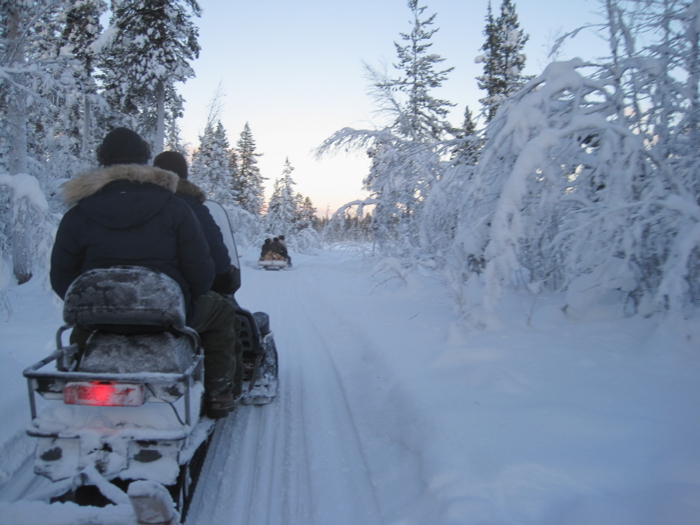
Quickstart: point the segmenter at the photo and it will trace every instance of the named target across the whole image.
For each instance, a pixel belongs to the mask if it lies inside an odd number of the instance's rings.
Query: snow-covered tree
[[[480,150],[483,144],[483,140],[479,135],[476,122],[469,107],[465,107],[464,121],[462,127],[455,132],[456,138],[459,140],[453,148],[451,155],[459,163],[465,163],[475,165],[478,160]]]
[[[47,189],[53,177],[71,175],[77,161],[75,156],[79,149],[79,133],[75,133],[74,125],[80,118],[73,113],[77,101],[81,100],[82,87],[73,74],[79,67],[79,62],[61,40],[62,26],[68,3],[55,0],[24,2],[5,0],[0,2],[0,117],[0,168],[12,175],[27,175],[35,177],[42,186]],[[36,229],[44,226],[26,203],[22,192],[14,192],[11,238],[8,246],[16,279],[21,283],[31,278]]]
[[[294,169],[287,157],[281,177],[275,180],[273,191],[268,205],[268,209],[265,218],[267,231],[276,236],[282,234],[288,236],[295,232],[295,228],[294,223],[297,217],[297,210],[298,200],[295,192],[293,188],[296,184],[291,175]]]
[[[309,197],[303,197],[298,195],[299,204],[297,218],[295,222],[297,230],[301,230],[305,228],[316,228],[318,222],[317,211]]]
[[[235,201],[231,188],[233,176],[231,168],[231,154],[225,129],[219,120],[215,126],[211,123],[207,124],[204,133],[200,138],[200,147],[193,153],[191,169],[192,180],[202,189],[209,198],[225,205],[232,205]]]
[[[238,166],[237,175],[234,184],[234,188],[237,195],[237,204],[242,207],[250,213],[257,215],[261,213],[264,203],[264,190],[263,181],[266,180],[261,174],[258,165],[257,157],[263,155],[256,152],[256,144],[248,123],[246,123],[238,141],[236,150],[237,152]]]
[[[641,79],[671,75],[672,71],[659,72],[659,62],[635,60],[624,61],[624,75],[609,74],[616,68],[601,67],[595,75],[587,77],[578,72],[587,65],[579,60],[552,64],[518,94],[507,101],[487,129],[487,141],[469,184],[460,185],[460,176],[445,176],[435,188],[445,185],[445,195],[459,189],[462,197],[455,211],[459,217],[453,247],[444,270],[466,312],[476,313],[474,301],[492,306],[504,289],[517,285],[536,293],[544,289],[567,290],[572,312],[584,301],[616,303],[621,313],[652,312],[699,302],[692,285],[700,274],[696,260],[700,249],[700,211],[694,186],[698,180],[686,168],[697,169],[697,152],[689,153],[679,166],[679,158],[658,156],[658,136],[642,133],[650,115],[645,115],[637,126],[628,112],[619,112],[619,96],[614,88],[642,87]],[[689,130],[674,128],[666,147],[682,147]],[[628,84],[619,80],[636,77],[638,82]],[[632,101],[635,96],[630,90],[624,99]],[[463,166],[455,166],[457,172],[467,169]]]
[[[400,34],[406,45],[395,43],[399,60],[395,67],[400,74],[396,79],[367,67],[372,87],[372,93],[382,113],[391,119],[391,124],[379,131],[343,129],[327,139],[319,149],[320,154],[336,149],[352,147],[365,149],[372,160],[369,173],[362,183],[371,194],[357,212],[362,215],[362,206],[372,205],[373,232],[383,249],[394,253],[413,254],[418,244],[418,232],[422,209],[432,184],[440,176],[442,149],[436,149],[440,141],[457,131],[445,119],[452,103],[432,96],[433,90],[439,88],[452,68],[437,70],[437,65],[445,60],[438,55],[430,52],[431,40],[437,29],[430,29],[436,15],[421,19],[426,7],[419,7],[416,0],[409,0],[408,5],[413,15],[411,32]],[[334,215],[343,220],[347,206],[353,206],[358,203],[349,203]]]
[[[132,117],[142,135],[151,139],[154,147],[154,155],[162,151],[165,137],[166,112],[176,113],[181,110],[182,101],[174,86],[176,82],[184,82],[195,75],[189,63],[198,57],[200,47],[197,40],[198,30],[192,21],[192,16],[199,16],[201,11],[196,0],[124,0],[120,2],[114,2],[111,22],[113,37],[110,44],[105,48],[101,65],[103,73],[102,80],[108,100],[119,111]]]
[[[453,103],[434,97],[433,90],[440,87],[453,68],[438,70],[437,66],[445,60],[440,55],[430,52],[431,40],[438,29],[432,27],[436,14],[421,20],[423,13],[428,7],[418,7],[417,0],[409,0],[408,4],[413,16],[411,33],[400,33],[405,44],[394,42],[398,57],[398,61],[394,66],[400,76],[391,78],[370,69],[369,73],[373,81],[374,94],[377,101],[393,120],[391,129],[402,138],[418,143],[427,143],[444,138],[446,133],[453,130],[446,117]]]
[[[80,154],[83,159],[87,159],[95,149],[96,142],[93,138],[93,108],[96,102],[97,87],[94,76],[97,59],[97,52],[94,46],[102,32],[100,18],[107,8],[105,0],[82,0],[71,4],[65,13],[65,22],[62,33],[62,52],[71,52],[80,65],[75,69],[74,74],[77,82],[81,89],[83,100],[73,108],[77,122],[83,122],[79,129],[74,129],[73,133],[81,136]]]
[[[165,150],[176,151],[187,157],[188,153],[187,152],[186,144],[183,144],[180,134],[181,132],[180,128],[177,122],[178,115],[170,115],[166,122]]]
[[[486,40],[481,49],[484,53],[477,58],[477,62],[484,62],[484,74],[477,78],[479,88],[486,91],[487,96],[479,101],[483,104],[483,111],[487,122],[491,121],[495,115],[498,108],[506,98],[522,87],[528,78],[522,74],[526,58],[523,52],[524,47],[529,37],[520,29],[514,3],[509,0],[503,0],[500,9],[500,14],[498,18],[494,18],[489,0],[484,33]]]

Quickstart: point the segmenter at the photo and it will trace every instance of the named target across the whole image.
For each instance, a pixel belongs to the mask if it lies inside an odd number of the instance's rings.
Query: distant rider
[[[279,242],[282,246],[284,249],[284,253],[286,257],[289,266],[291,267],[292,265],[291,260],[291,256],[289,256],[288,251],[288,250],[284,235],[279,235],[278,238]]]
[[[263,244],[261,249],[261,253],[260,257],[261,259],[265,257],[271,250],[271,244],[272,242],[270,238],[266,238]]]
[[[270,250],[274,253],[280,256],[286,260],[287,258],[287,250],[283,243],[281,243],[278,237],[274,237],[270,247]]]

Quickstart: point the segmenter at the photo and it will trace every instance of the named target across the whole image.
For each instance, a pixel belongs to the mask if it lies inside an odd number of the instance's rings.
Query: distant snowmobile
[[[267,252],[264,256],[260,258],[258,262],[259,266],[267,270],[279,270],[288,267],[288,259],[280,254],[272,252]]]
[[[66,295],[63,314],[65,323],[56,333],[57,348],[48,357],[23,371],[28,380],[32,421],[26,432],[38,439],[35,457],[35,472],[54,481],[52,501],[72,501],[81,505],[132,504],[140,523],[177,523],[184,519],[217,421],[202,416],[204,364],[199,334],[185,325],[185,304],[179,285],[168,276],[142,267],[117,267],[86,272],[73,282]],[[241,335],[245,371],[242,404],[268,404],[276,397],[278,376],[277,352],[267,313],[251,313],[235,305],[242,326]],[[226,213],[217,203],[206,202],[221,230],[240,284],[239,259]],[[76,345],[63,346],[62,334],[77,324],[93,330],[81,356]]]

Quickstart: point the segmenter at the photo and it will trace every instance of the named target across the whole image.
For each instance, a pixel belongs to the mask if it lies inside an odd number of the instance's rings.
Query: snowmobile
[[[266,270],[280,270],[288,267],[288,259],[281,255],[273,252],[268,252],[264,256],[260,258],[258,262],[259,266]]]
[[[140,523],[177,523],[185,518],[212,435],[219,421],[207,418],[203,410],[204,353],[197,332],[185,325],[185,302],[178,283],[166,275],[141,267],[117,267],[87,271],[72,283],[65,297],[63,315],[65,324],[57,330],[55,351],[23,372],[28,381],[31,418],[27,433],[37,439],[34,472],[53,480],[51,502],[71,501],[81,505],[131,504]],[[242,404],[270,404],[277,392],[277,353],[267,313],[251,313],[237,305],[232,296],[242,328],[239,336],[243,345],[244,377]],[[240,264],[226,213],[217,203],[207,203],[224,236],[233,265],[235,279],[240,287]],[[77,324],[92,331],[82,352],[76,344],[63,345],[63,334]]]

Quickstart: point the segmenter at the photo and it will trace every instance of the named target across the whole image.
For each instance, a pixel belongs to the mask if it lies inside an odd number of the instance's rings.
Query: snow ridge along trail
[[[274,404],[261,407],[241,406],[225,423],[212,444],[188,517],[187,524],[300,524],[369,525],[389,523],[425,523],[417,506],[425,489],[420,480],[420,458],[402,435],[406,412],[415,410],[381,361],[382,344],[367,336],[383,330],[382,321],[376,318],[377,327],[360,327],[362,301],[373,300],[368,294],[373,284],[362,278],[358,283],[352,269],[363,263],[359,260],[334,266],[311,257],[297,256],[293,270],[275,272],[254,270],[244,266],[243,285],[239,300],[247,309],[268,311],[279,354],[280,390]],[[414,413],[416,426],[421,427],[421,417]],[[324,264],[324,273],[318,272],[315,264]],[[326,252],[319,259],[333,257]],[[395,411],[402,413],[401,418],[391,414]],[[406,521],[409,515],[418,521]]]

